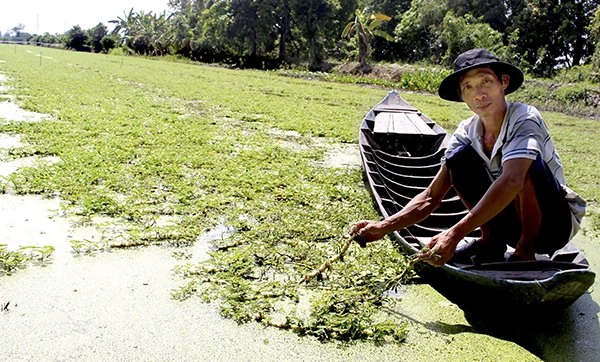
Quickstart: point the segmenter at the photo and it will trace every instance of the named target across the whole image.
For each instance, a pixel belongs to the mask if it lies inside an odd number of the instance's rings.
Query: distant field
[[[364,114],[386,94],[386,90],[343,84],[288,78],[268,72],[233,70],[154,59],[98,55],[32,47],[0,45],[0,72],[8,78],[9,92],[24,109],[51,115],[51,119],[40,122],[0,122],[0,132],[21,134],[26,146],[12,149],[7,157],[54,156],[61,159],[56,163],[41,163],[24,168],[2,181],[2,190],[25,194],[60,195],[67,211],[85,217],[110,216],[128,225],[118,243],[131,244],[164,242],[176,245],[192,243],[200,233],[222,224],[237,231],[216,256],[214,267],[229,285],[262,293],[285,290],[284,297],[298,298],[297,291],[286,286],[333,254],[341,237],[355,220],[378,217],[362,182],[360,168],[324,166],[331,150],[356,144],[358,127]],[[600,122],[552,113],[544,113],[563,161],[569,185],[593,204],[600,200]],[[383,297],[373,286],[398,273],[406,262],[387,242],[365,252],[352,251],[337,272],[336,286],[342,289],[361,281],[361,293]],[[446,102],[429,95],[403,92],[402,97],[450,131],[470,113],[465,105]],[[255,305],[251,298],[226,305],[223,313],[243,322],[259,311],[274,309],[273,305]],[[194,282],[180,291],[178,298],[203,290],[209,300],[219,294],[234,298],[229,290]],[[369,304],[359,315],[370,319],[377,308]],[[277,274],[275,279],[260,281],[270,272]],[[181,270],[191,276],[190,265]],[[376,256],[378,264],[367,262]]]

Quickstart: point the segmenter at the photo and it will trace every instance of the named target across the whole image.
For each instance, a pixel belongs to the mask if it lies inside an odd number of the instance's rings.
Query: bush
[[[558,88],[551,93],[551,98],[556,101],[561,102],[566,102],[573,103],[578,102],[585,101],[587,93],[587,87],[581,84],[575,84],[571,85],[565,85]]]
[[[133,53],[133,51],[125,45],[121,45],[120,47],[116,47],[111,49],[108,53],[108,54],[112,55],[121,56],[128,55],[132,55]]]
[[[101,44],[102,48],[105,53],[109,53],[114,47],[115,49],[116,42],[115,38],[112,36],[104,36],[101,40]]]

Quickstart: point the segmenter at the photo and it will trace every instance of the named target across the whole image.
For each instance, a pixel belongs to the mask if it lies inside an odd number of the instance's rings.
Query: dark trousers
[[[552,255],[555,251],[561,248],[568,242],[572,225],[571,212],[565,197],[565,192],[553,175],[546,163],[539,156],[532,164],[528,173],[532,180],[541,212],[542,218],[540,231],[535,240],[536,253]],[[473,207],[479,202],[492,184],[493,179],[485,163],[470,145],[465,145],[457,148],[446,158],[446,166],[449,172],[452,183],[457,192],[466,203]],[[487,223],[491,232],[491,237],[493,241],[503,242],[515,248],[521,236],[522,224],[514,202],[511,202],[507,207]]]

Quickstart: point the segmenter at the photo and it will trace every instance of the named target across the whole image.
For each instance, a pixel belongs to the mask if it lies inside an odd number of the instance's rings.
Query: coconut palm
[[[354,21],[348,23],[342,33],[342,38],[349,38],[355,35],[358,47],[358,62],[362,65],[367,65],[367,60],[371,54],[370,40],[376,36],[382,37],[389,41],[393,41],[392,36],[379,29],[383,23],[392,19],[390,16],[378,13],[367,15],[367,8],[360,13],[357,9]]]

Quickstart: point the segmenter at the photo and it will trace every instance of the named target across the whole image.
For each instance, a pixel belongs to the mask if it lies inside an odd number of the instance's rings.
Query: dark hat
[[[524,78],[522,71],[518,68],[510,64],[500,61],[498,57],[494,55],[486,49],[473,49],[460,54],[454,62],[454,72],[446,77],[441,83],[438,90],[439,96],[443,99],[458,102],[463,102],[459,92],[459,83],[460,79],[464,74],[473,69],[483,67],[490,67],[498,70],[502,74],[506,74],[510,76],[509,84],[504,94],[510,94],[519,88],[523,82]]]

